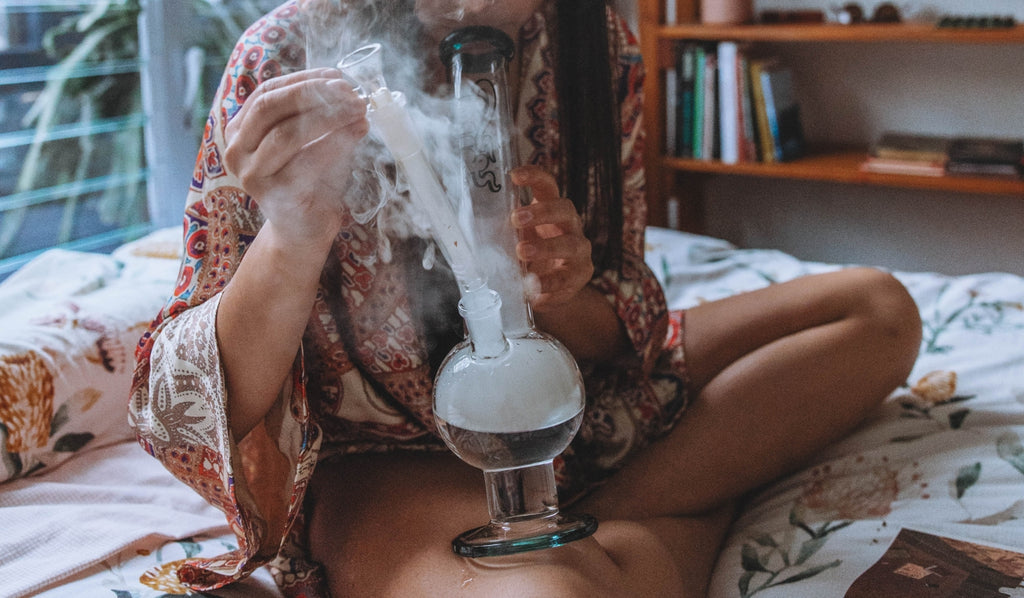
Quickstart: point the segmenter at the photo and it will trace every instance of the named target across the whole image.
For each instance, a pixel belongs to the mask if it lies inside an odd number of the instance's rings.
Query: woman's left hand
[[[536,313],[562,306],[573,300],[592,278],[594,270],[591,254],[591,242],[584,236],[581,218],[570,200],[560,196],[557,184],[553,176],[536,166],[522,166],[511,172],[513,184],[531,188],[533,200],[529,205],[518,208],[512,213],[512,222],[519,235],[516,251],[518,257],[525,265],[528,279],[527,285],[530,302]]]

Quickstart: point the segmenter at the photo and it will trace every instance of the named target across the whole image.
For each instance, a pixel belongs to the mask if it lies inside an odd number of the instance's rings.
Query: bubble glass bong
[[[489,301],[468,301],[465,293],[459,307],[470,334],[450,352],[436,376],[434,411],[439,430],[450,449],[464,461],[484,471],[490,523],[459,535],[452,543],[456,554],[472,557],[497,556],[557,546],[592,535],[598,522],[588,515],[573,516],[559,511],[552,460],[567,447],[582,421],[585,398],[580,371],[570,354],[558,341],[535,330],[526,298],[521,267],[515,256],[516,234],[510,223],[511,211],[522,204],[520,188],[511,184],[509,173],[516,162],[507,80],[507,64],[513,52],[513,41],[500,30],[487,27],[468,27],[454,31],[441,43],[441,57],[450,74],[454,97],[454,127],[462,146],[478,262],[491,290]],[[487,252],[483,239],[492,241]]]
[[[464,532],[452,541],[454,553],[473,558],[507,555],[558,546],[592,535],[598,522],[591,516],[560,513],[552,460],[567,447],[581,423],[585,398],[580,372],[568,351],[556,340],[535,330],[525,295],[522,272],[514,252],[516,236],[510,222],[511,210],[520,205],[520,194],[508,177],[515,158],[508,133],[511,119],[505,70],[514,44],[497,29],[475,27],[456,30],[442,42],[441,54],[451,73],[455,96],[455,127],[464,153],[466,188],[458,198],[459,214],[428,163],[400,93],[389,91],[380,73],[379,44],[359,49],[338,63],[344,74],[357,83],[368,104],[368,118],[408,180],[412,197],[427,214],[434,239],[452,268],[460,288],[459,311],[466,323],[467,337],[449,352],[436,375],[433,407],[439,433],[451,451],[468,464],[483,470],[490,520],[486,525]]]

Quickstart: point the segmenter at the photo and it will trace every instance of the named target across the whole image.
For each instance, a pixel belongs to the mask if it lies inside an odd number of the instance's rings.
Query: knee
[[[900,383],[905,380],[918,356],[922,334],[922,328],[919,308],[904,285],[891,274],[874,268],[853,268],[848,271],[854,288],[855,301],[853,314],[863,322],[873,339],[874,348],[890,367]]]

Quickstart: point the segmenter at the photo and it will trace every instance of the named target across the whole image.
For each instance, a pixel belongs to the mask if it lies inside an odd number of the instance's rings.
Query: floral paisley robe
[[[238,548],[215,559],[188,559],[178,568],[179,579],[197,589],[211,589],[236,581],[268,562],[281,589],[290,596],[328,596],[320,568],[304,554],[303,496],[319,459],[350,452],[392,450],[445,450],[435,433],[431,412],[432,370],[424,319],[412,300],[411,263],[419,264],[418,257],[398,250],[389,262],[376,259],[377,232],[350,219],[335,240],[289,384],[263,422],[241,441],[231,437],[227,423],[225,383],[215,333],[215,315],[220,295],[262,224],[259,208],[221,161],[225,125],[260,81],[305,67],[305,54],[296,1],[278,7],[245,31],[227,66],[199,153],[184,215],[185,251],[173,295],[139,343],[129,414],[141,446],[180,479],[224,512],[238,540]],[[587,391],[586,415],[578,436],[555,464],[561,499],[573,501],[620,466],[627,457],[671,429],[687,402],[680,313],[668,313],[659,283],[643,261],[645,209],[643,189],[641,107],[643,69],[635,40],[617,17],[610,15],[614,43],[619,44],[618,89],[621,110],[624,181],[624,258],[620,270],[597,272],[590,283],[605,295],[623,321],[635,353],[618,365],[597,370],[582,363]],[[538,13],[523,27],[519,38],[521,97],[516,116],[523,162],[541,165],[558,175],[558,116],[546,14]]]

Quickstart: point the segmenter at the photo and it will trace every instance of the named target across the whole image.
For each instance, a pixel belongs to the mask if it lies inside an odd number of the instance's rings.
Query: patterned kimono
[[[427,314],[416,306],[415,281],[422,254],[400,245],[389,262],[377,258],[378,231],[349,218],[336,238],[287,387],[261,423],[241,441],[232,437],[227,423],[225,382],[215,332],[215,316],[220,296],[261,226],[259,206],[221,162],[225,126],[259,82],[306,66],[297,3],[293,0],[269,13],[246,32],[231,57],[209,117],[186,206],[183,225],[185,250],[174,294],[139,343],[129,414],[141,446],[176,476],[224,512],[238,540],[238,548],[214,559],[187,559],[178,570],[180,580],[197,589],[213,589],[238,580],[267,563],[286,595],[327,596],[323,575],[304,549],[304,494],[319,460],[356,451],[446,450],[436,435],[431,410],[433,366]],[[633,352],[619,363],[597,369],[582,363],[587,393],[585,420],[571,447],[554,462],[561,499],[570,503],[602,481],[634,453],[671,429],[687,402],[680,313],[668,313],[659,283],[643,261],[645,209],[643,186],[641,109],[643,68],[635,40],[618,17],[608,15],[618,47],[618,92],[621,109],[624,184],[624,251],[621,268],[596,273],[591,283],[614,307],[632,342]],[[521,161],[542,166],[558,176],[559,144],[548,13],[536,13],[520,32],[520,100],[516,111]]]

